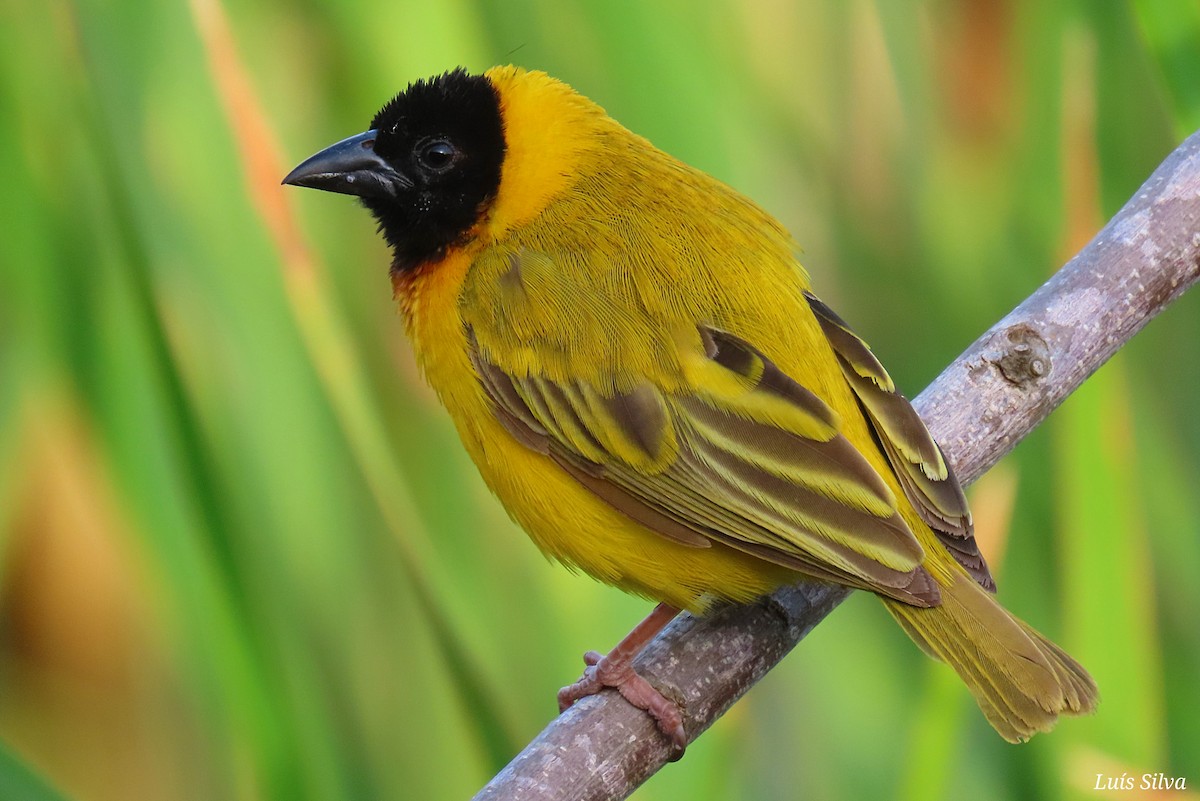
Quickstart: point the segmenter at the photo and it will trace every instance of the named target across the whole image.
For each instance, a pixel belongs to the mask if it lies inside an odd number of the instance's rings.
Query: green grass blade
[[[0,740],[0,797],[8,801],[71,801],[68,797],[62,794],[24,762],[4,743]]]
[[[1168,2],[1161,0],[1139,0],[1128,5],[1132,10],[1149,54],[1155,63],[1174,113],[1176,135],[1181,138],[1200,128],[1200,4],[1193,2]],[[1125,4],[1115,4],[1121,9]]]

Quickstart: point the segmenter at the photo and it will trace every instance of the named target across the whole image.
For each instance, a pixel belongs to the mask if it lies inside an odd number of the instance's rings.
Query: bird
[[[542,71],[500,65],[477,75],[461,68],[411,83],[376,113],[367,130],[328,147],[298,165],[282,183],[357,196],[391,249],[390,280],[421,370],[442,402],[485,483],[538,547],[554,561],[657,603],[653,612],[608,654],[587,652],[583,677],[558,693],[560,710],[609,686],[651,716],[679,754],[689,742],[681,709],[632,669],[632,658],[682,609],[701,615],[723,604],[752,603],[785,584],[812,580],[873,592],[918,647],[956,670],[987,720],[1006,741],[1022,742],[1053,727],[1060,715],[1093,712],[1097,684],[1073,657],[997,603],[992,575],[975,541],[967,500],[943,452],[865,341],[813,291],[794,239],[777,220],[727,185],[661,151],[611,118],[600,105]]]

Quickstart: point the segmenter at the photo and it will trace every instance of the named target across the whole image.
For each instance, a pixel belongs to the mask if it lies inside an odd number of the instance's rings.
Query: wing
[[[660,535],[692,548],[721,543],[818,578],[873,591],[922,607],[940,602],[937,584],[921,565],[925,552],[897,511],[896,497],[872,466],[840,432],[836,414],[820,398],[788,377],[751,344],[717,328],[699,327],[701,348],[683,357],[688,389],[664,389],[647,381],[623,388],[504,369],[469,331],[472,364],[500,422],[522,443],[551,457],[593,494]]]
[[[982,587],[995,592],[995,583],[975,541],[971,516],[961,487],[936,443],[908,401],[896,391],[891,379],[865,342],[858,337],[838,315],[812,294],[806,292],[810,305],[835,351],[845,375],[873,427],[874,432],[909,500],[953,556]]]

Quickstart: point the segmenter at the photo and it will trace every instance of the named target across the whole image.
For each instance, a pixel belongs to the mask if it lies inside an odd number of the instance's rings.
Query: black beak
[[[414,186],[412,179],[398,171],[377,154],[374,149],[376,130],[369,130],[339,142],[317,153],[301,163],[284,178],[281,183],[370,198],[391,199]]]

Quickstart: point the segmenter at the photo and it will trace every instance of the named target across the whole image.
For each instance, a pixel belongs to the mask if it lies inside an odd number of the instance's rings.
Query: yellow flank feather
[[[442,399],[487,483],[545,553],[598,579],[676,606],[701,611],[714,600],[748,601],[802,575],[877,592],[918,645],[955,667],[1001,735],[1017,741],[1050,727],[1059,713],[1091,710],[1096,687],[1071,658],[1001,608],[987,591],[991,579],[973,541],[966,502],[938,447],[863,341],[813,294],[789,234],[765,212],[726,186],[666,155],[613,121],[596,105],[546,75],[503,66],[486,73],[499,98],[505,145],[499,188],[467,235],[436,260],[394,273],[395,287],[423,370]]]

